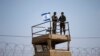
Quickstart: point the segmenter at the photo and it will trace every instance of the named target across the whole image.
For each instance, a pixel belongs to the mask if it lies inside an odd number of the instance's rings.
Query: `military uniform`
[[[56,30],[57,22],[58,19],[57,16],[53,15],[52,18],[52,22],[53,28],[52,33],[55,34],[56,34]]]
[[[65,36],[65,25],[66,17],[63,15],[61,15],[59,19],[60,23],[60,33],[62,36],[62,28]]]

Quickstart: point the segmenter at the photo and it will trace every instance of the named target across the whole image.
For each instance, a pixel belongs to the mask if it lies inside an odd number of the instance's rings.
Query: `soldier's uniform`
[[[53,24],[52,22],[53,28],[52,33],[55,34],[56,34],[56,30],[57,22],[58,19],[56,15],[54,15],[52,16],[52,20]]]
[[[62,28],[65,36],[65,25],[66,17],[63,15],[61,15],[59,19],[60,23],[60,33],[62,36]]]

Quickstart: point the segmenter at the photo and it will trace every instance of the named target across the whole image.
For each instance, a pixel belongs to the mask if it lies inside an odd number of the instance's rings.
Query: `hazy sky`
[[[59,17],[61,12],[63,11],[64,12],[66,17],[70,24],[70,29],[72,38],[77,37],[100,37],[100,0],[0,0],[0,35],[13,35],[26,36],[31,36],[31,26],[39,23],[43,22],[43,20],[41,16],[41,14],[47,12],[51,12],[51,16],[55,10],[57,13],[58,18]],[[28,43],[26,42],[30,43],[31,41],[31,37],[27,38],[27,37],[25,39],[18,37],[19,38],[15,37],[4,37],[0,36],[0,41],[13,41],[18,42],[18,40],[23,43]],[[97,42],[100,40],[96,40]],[[78,41],[80,41],[79,39]]]

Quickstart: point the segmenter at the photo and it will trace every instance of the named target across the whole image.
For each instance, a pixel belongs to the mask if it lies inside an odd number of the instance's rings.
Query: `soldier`
[[[54,34],[56,34],[56,28],[58,19],[56,15],[56,12],[55,11],[53,17],[52,15],[52,20],[53,24],[52,22],[53,28],[52,34],[53,33]]]
[[[59,19],[60,23],[60,33],[62,36],[62,28],[65,36],[65,25],[66,17],[64,16],[64,12],[61,12],[61,15]]]

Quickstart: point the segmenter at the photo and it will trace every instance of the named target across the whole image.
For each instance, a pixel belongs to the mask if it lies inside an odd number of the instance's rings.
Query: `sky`
[[[82,43],[84,44],[82,45],[93,46],[91,45],[97,46],[99,45],[99,41],[100,39],[96,38],[98,39],[92,38],[94,39],[82,39],[84,40],[76,39],[73,38],[82,38],[89,37],[87,38],[96,37],[100,37],[100,30],[99,32],[100,26],[99,27],[100,23],[100,0],[0,0],[0,35],[7,35],[24,36],[31,36],[31,26],[38,24],[42,22],[44,22],[41,16],[42,13],[49,12],[51,13],[51,17],[55,11],[57,12],[57,16],[59,17],[61,12],[65,12],[64,13],[70,25],[70,31],[72,39],[72,41],[73,41],[71,45],[74,46],[82,46],[81,42]],[[17,43],[24,44],[29,44],[30,46],[31,42],[31,37],[14,37],[8,36],[10,37],[4,36],[0,36],[0,41]],[[79,45],[76,45],[77,44]]]

